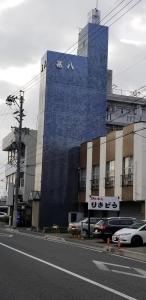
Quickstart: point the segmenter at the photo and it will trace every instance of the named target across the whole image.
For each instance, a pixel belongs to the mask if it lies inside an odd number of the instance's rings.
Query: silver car
[[[81,234],[83,237],[87,237],[88,235],[88,218],[86,218],[79,221],[80,222],[75,222],[69,223],[68,230],[68,232],[74,235],[75,234]],[[91,236],[94,228],[94,226],[100,219],[96,217],[90,217],[90,230]]]

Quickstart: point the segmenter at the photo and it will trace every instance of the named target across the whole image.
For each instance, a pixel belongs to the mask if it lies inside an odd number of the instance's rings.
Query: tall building
[[[36,168],[35,181],[35,190],[40,193],[40,198],[33,207],[33,215],[37,215],[37,219],[35,218],[34,226],[47,226],[55,224],[62,225],[66,225],[68,218],[68,211],[75,208],[78,202],[78,177],[79,155],[79,147],[80,143],[96,137],[105,135],[106,129],[106,97],[107,75],[108,34],[108,28],[104,26],[100,25],[100,13],[96,8],[90,12],[88,24],[79,32],[78,48],[77,55],[73,55],[51,51],[47,51],[42,59],[41,66],[42,77],[40,89],[39,118],[37,141]]]

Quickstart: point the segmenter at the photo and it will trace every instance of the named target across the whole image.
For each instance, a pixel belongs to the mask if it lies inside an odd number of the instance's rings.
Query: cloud
[[[6,68],[16,66],[22,66],[30,64],[36,64],[44,54],[46,50],[63,51],[66,49],[77,40],[78,26],[80,26],[79,21],[76,23],[77,13],[79,19],[79,12],[75,12],[75,7],[71,12],[70,8],[70,4],[65,0],[62,1],[62,5],[58,5],[58,0],[50,1],[30,0],[28,1],[23,1],[21,5],[10,11],[8,10],[1,16],[0,33],[0,64],[1,68]]]
[[[0,14],[5,11],[9,9],[13,8],[22,4],[25,0],[1,0],[0,7]]]
[[[144,24],[143,21],[142,17],[138,16],[138,17],[133,18],[131,22],[130,23],[131,26],[134,30],[142,32],[146,32],[146,26],[145,22]]]
[[[23,67],[10,67],[6,69],[0,69],[0,80],[2,80],[6,82],[8,82],[15,85],[16,84],[20,86],[25,84],[27,82],[31,80],[33,76],[34,76],[39,73],[40,68],[40,64],[39,62],[37,63],[32,65],[32,64],[27,65]]]
[[[138,46],[142,46],[146,45],[146,41],[140,41],[132,40],[124,39],[120,39],[120,42],[131,45]]]
[[[5,102],[6,97],[10,94],[13,94],[14,91],[19,89],[19,86],[15,84],[15,85],[11,83],[4,81],[1,80],[0,83],[0,103],[1,103]]]
[[[33,76],[38,74],[40,61],[46,50],[60,51],[63,52],[76,42],[77,42],[79,29],[83,27],[87,24],[87,15],[88,11],[95,7],[95,0],[76,0],[72,1],[66,0],[0,0],[0,15],[1,19],[0,26],[0,105],[1,112],[0,121],[0,144],[3,137],[11,130],[11,126],[16,126],[16,121],[10,111],[9,107],[6,106],[5,99],[9,94],[13,94],[25,85]],[[109,28],[109,68],[113,69],[114,78],[113,83],[117,84],[120,88],[133,90],[145,83],[145,65],[142,60],[146,55],[144,46],[141,42],[145,43],[146,19],[146,1],[143,1],[126,15]],[[24,120],[23,126],[32,128],[36,128],[37,123],[39,88],[39,81],[34,81],[34,85],[29,86],[25,92],[24,112],[26,116]],[[100,2],[101,14],[101,20],[115,5],[115,0],[105,0]],[[0,154],[3,158],[4,153]],[[140,63],[136,62],[141,59]]]

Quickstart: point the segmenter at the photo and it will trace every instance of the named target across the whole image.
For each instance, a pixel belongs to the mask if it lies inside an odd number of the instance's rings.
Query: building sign
[[[57,60],[56,63],[56,68],[61,69],[65,68],[69,70],[73,70],[72,71],[75,69],[73,64],[70,60],[70,62],[64,62],[61,60]],[[41,72],[43,72],[47,67],[47,61],[45,61],[41,66]]]
[[[88,210],[100,210],[119,211],[119,198],[117,197],[106,197],[94,196],[90,196],[88,203]]]
[[[61,60],[57,60],[56,63],[56,67],[60,69],[64,68],[63,67],[63,64]]]
[[[69,71],[69,69],[74,70],[74,67],[72,62],[64,63],[62,62],[64,61],[58,60],[56,62],[56,67],[59,69],[63,69],[64,67],[68,69]]]

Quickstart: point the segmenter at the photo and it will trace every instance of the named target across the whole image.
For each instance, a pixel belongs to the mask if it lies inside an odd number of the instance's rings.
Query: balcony
[[[105,188],[114,188],[115,184],[115,176],[107,176],[105,179]]]
[[[133,173],[128,173],[130,174],[122,174],[121,177],[121,185],[124,186],[132,186],[133,184]]]
[[[94,190],[99,190],[99,178],[93,178],[91,181],[91,189]]]

